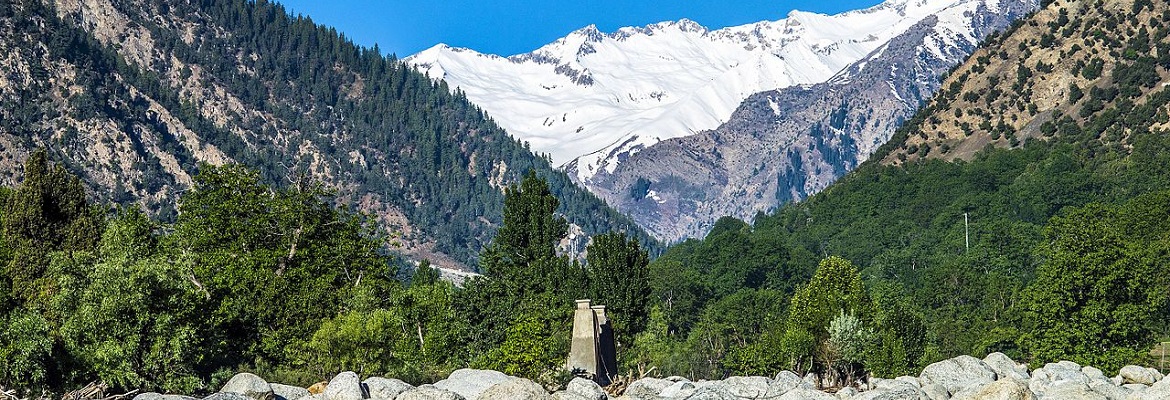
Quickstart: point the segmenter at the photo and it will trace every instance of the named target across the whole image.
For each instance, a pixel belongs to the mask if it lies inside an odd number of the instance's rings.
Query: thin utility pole
[[[968,252],[970,247],[969,236],[969,222],[968,213],[964,212],[965,232],[965,239],[966,249]]]

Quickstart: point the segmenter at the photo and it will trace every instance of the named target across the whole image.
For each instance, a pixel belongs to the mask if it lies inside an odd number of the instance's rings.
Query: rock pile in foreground
[[[774,377],[731,377],[723,380],[693,382],[681,377],[645,378],[632,382],[618,399],[639,400],[735,400],[762,399],[793,400],[1170,400],[1170,380],[1157,370],[1135,366],[1124,367],[1113,377],[1106,376],[1101,370],[1067,361],[1052,363],[1030,371],[1026,365],[1017,363],[1001,353],[993,353],[981,360],[970,356],[961,356],[929,365],[919,376],[904,376],[892,379],[873,379],[863,388],[845,388],[833,393],[817,390],[811,376],[801,377],[785,370]],[[337,374],[323,389],[315,385],[314,390],[267,382],[253,374],[243,373],[235,376],[218,392],[202,400],[603,400],[614,399],[594,382],[577,377],[562,390],[550,394],[541,386],[528,379],[513,377],[496,371],[461,369],[452,373],[448,378],[432,384],[415,387],[397,379],[373,377],[362,380],[354,371]],[[198,400],[192,397],[147,393],[136,396],[133,400]]]

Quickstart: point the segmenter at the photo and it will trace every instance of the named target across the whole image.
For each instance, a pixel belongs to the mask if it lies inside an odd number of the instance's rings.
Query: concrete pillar
[[[571,346],[567,369],[576,375],[592,379],[598,375],[598,367],[599,361],[597,348],[596,321],[595,311],[591,309],[590,299],[576,300],[577,306],[575,310]]]

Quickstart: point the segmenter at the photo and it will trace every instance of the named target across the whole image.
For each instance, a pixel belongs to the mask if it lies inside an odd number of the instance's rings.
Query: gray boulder
[[[952,400],[1036,400],[1037,396],[1028,388],[1025,382],[1017,379],[1009,378],[1002,378],[992,383],[982,387],[975,391],[952,398]]]
[[[853,387],[846,387],[837,391],[835,394],[838,399],[845,400],[851,400],[855,396],[859,395],[859,391]]]
[[[1103,395],[1110,400],[1124,400],[1130,394],[1131,390],[1123,387],[1117,386],[1107,379],[1095,379],[1090,382],[1089,386],[1093,391]]]
[[[608,396],[604,389],[594,381],[587,379],[576,377],[567,384],[565,390],[557,393],[564,393],[567,395],[572,395],[574,399],[585,400],[606,400]],[[564,396],[558,398],[567,399]]]
[[[694,383],[687,381],[678,381],[665,388],[658,395],[663,398],[685,398],[696,392],[697,389]]]
[[[394,400],[468,400],[457,393],[447,390],[428,385],[413,388],[398,395]]]
[[[215,393],[203,398],[202,400],[251,400],[251,398],[245,396],[238,393],[230,392],[218,392],[220,393]]]
[[[1157,399],[1161,400],[1170,399],[1170,379],[1165,378],[1147,388],[1145,385],[1139,385],[1135,384],[1131,393],[1127,396],[1125,400],[1153,400]],[[1127,389],[1131,385],[1126,385]]]
[[[717,385],[707,385],[709,386],[700,387],[695,390],[691,394],[681,399],[688,400],[740,400],[740,397],[735,396],[724,388]]]
[[[274,400],[275,396],[272,388],[270,384],[260,377],[250,373],[239,373],[232,377],[223,387],[219,392],[226,393],[235,393],[254,400]]]
[[[1030,377],[1028,370],[1027,365],[1018,363],[1002,353],[998,352],[994,352],[987,355],[983,360],[997,375],[997,379],[1008,378],[1012,378],[1027,381]]]
[[[1155,370],[1138,366],[1130,365],[1122,368],[1121,369],[1119,374],[1123,381],[1123,383],[1135,383],[1147,385],[1151,385],[1157,382],[1163,378],[1161,373]]]
[[[803,388],[795,388],[776,399],[779,400],[839,400],[834,396],[818,390]]]
[[[368,397],[364,391],[360,379],[356,373],[352,371],[347,371],[338,374],[328,383],[323,393],[324,397],[329,400],[362,400]]]
[[[1062,382],[1049,387],[1046,393],[1041,396],[1042,399],[1065,400],[1108,400],[1105,396],[1092,390],[1087,384],[1069,381]]]
[[[773,387],[772,383],[768,378],[757,376],[750,377],[738,376],[735,376],[724,379],[714,385],[737,397],[747,399],[773,398],[782,394],[786,391],[780,391],[781,388]]]
[[[305,388],[297,386],[286,385],[277,383],[269,383],[277,400],[297,400],[311,396],[311,393]]]
[[[898,379],[884,379],[873,383],[873,389],[863,392],[851,398],[857,400],[891,400],[914,399],[919,399],[925,396],[921,391],[917,384]]]
[[[394,400],[400,394],[413,388],[413,386],[397,379],[384,378],[380,377],[371,377],[362,382],[365,390],[371,400]]]
[[[1109,380],[1100,369],[1090,366],[1084,366],[1081,370],[1084,375],[1091,381],[1089,382],[1100,380]]]
[[[520,378],[514,378],[496,384],[485,390],[478,398],[480,400],[551,400],[551,396],[543,387],[528,379]]]
[[[662,391],[675,383],[668,380],[655,378],[642,378],[630,384],[625,390],[624,395],[633,399],[644,399],[648,400],[657,398]]]
[[[934,383],[927,383],[923,382],[921,389],[927,399],[932,400],[948,400],[950,396],[945,387]]]
[[[780,371],[772,381],[770,391],[779,394],[783,394],[796,388],[801,387],[808,389],[815,389],[814,386],[803,381],[801,377],[790,371]]]
[[[919,376],[923,385],[933,383],[942,386],[951,394],[955,394],[969,387],[980,387],[994,382],[997,377],[996,373],[983,361],[973,357],[964,355],[932,364],[926,367]]]
[[[148,392],[139,394],[132,398],[132,400],[198,400],[197,398],[188,396],[170,394],[166,395],[155,392]]]
[[[435,383],[434,387],[457,393],[468,400],[478,400],[481,394],[492,386],[515,378],[498,371],[469,369],[460,369],[453,372],[448,378]]]

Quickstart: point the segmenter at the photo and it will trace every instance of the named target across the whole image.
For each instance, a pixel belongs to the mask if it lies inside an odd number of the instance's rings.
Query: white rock
[[[921,372],[920,379],[924,384],[931,383],[939,384],[952,394],[957,393],[968,387],[977,387],[986,385],[995,381],[997,376],[994,370],[981,360],[973,357],[964,355],[932,364],[928,366]]]
[[[692,394],[696,391],[696,387],[692,382],[686,381],[678,381],[662,390],[659,394],[660,397],[667,398],[684,398]]]
[[[297,386],[286,385],[277,383],[269,383],[277,400],[296,400],[308,397],[312,394],[305,388]]]
[[[489,388],[499,383],[515,378],[498,371],[470,369],[460,369],[453,372],[447,379],[441,380],[433,385],[436,388],[453,392],[458,394],[467,400],[478,400],[481,394]]]
[[[424,385],[409,390],[400,394],[395,400],[468,400],[457,393],[442,389],[429,385]]]
[[[366,396],[363,390],[360,379],[356,373],[351,371],[346,371],[337,375],[329,382],[322,394],[329,400],[363,400]]]
[[[636,399],[655,399],[661,391],[675,383],[668,380],[655,378],[642,378],[630,384],[625,391],[623,395]]]
[[[230,379],[219,392],[226,393],[234,393],[239,394],[254,400],[274,400],[275,396],[271,385],[263,379],[253,374],[244,372],[237,374]]]
[[[803,388],[797,388],[786,393],[778,398],[777,400],[839,400],[834,396],[821,391]]]
[[[379,377],[371,377],[362,382],[371,400],[394,400],[400,394],[413,388],[413,386],[397,379],[391,379]]]
[[[1028,380],[1030,376],[1027,369],[1027,365],[1018,363],[1002,353],[998,352],[993,352],[984,357],[983,361],[997,374],[997,378],[1012,378],[1022,380]]]
[[[515,378],[501,382],[490,387],[481,394],[478,398],[480,400],[551,400],[550,394],[541,386],[530,380],[522,378]]]
[[[584,399],[591,400],[605,400],[607,397],[605,390],[598,384],[594,381],[578,377],[576,377],[567,384],[565,392],[576,395]]]
[[[1137,383],[1147,385],[1151,385],[1162,379],[1161,374],[1155,370],[1133,365],[1122,367],[1118,375],[1122,377],[1124,383]]]
[[[978,390],[962,396],[955,396],[951,400],[1037,400],[1036,396],[1027,386],[1024,381],[1011,378],[1002,378],[997,381],[983,387]]]

